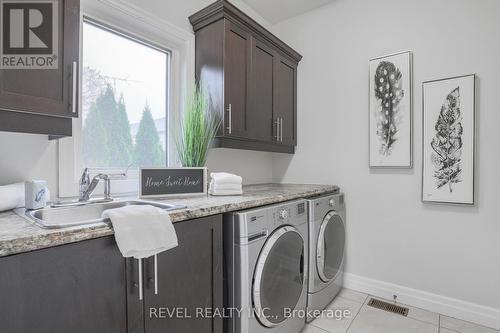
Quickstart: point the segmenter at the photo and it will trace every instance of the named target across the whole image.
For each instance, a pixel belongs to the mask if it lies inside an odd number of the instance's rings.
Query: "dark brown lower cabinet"
[[[179,246],[158,255],[156,272],[153,258],[143,259],[140,271],[137,259],[122,257],[112,236],[49,248],[0,258],[0,332],[11,333],[189,333],[223,333],[223,324],[221,316],[212,316],[212,310],[223,308],[222,216],[218,215],[181,222],[174,224],[178,236]],[[139,288],[142,281],[143,299],[139,299]]]
[[[218,215],[178,223],[174,224],[178,236],[179,246],[158,255],[157,264],[157,294],[155,294],[155,280],[154,259],[150,258],[145,262],[144,309],[145,333],[188,333],[192,332],[201,333],[222,333],[223,327],[222,317],[216,315],[215,309],[222,310],[223,305],[222,216]]]
[[[127,318],[125,261],[119,252],[113,237],[106,237],[0,258],[0,332],[17,333],[90,333],[121,333],[126,332]]]

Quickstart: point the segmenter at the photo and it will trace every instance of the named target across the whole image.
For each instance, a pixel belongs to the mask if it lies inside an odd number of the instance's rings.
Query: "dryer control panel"
[[[317,198],[313,199],[309,201],[310,207],[309,206],[310,212],[310,216],[311,220],[322,219],[327,212],[332,210],[337,212],[345,210],[344,193],[338,193],[340,194],[335,194]]]

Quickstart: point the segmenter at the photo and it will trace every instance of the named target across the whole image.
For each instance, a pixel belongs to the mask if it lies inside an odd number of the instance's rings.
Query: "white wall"
[[[124,0],[156,15],[173,24],[185,30],[190,31],[192,30],[188,18],[190,15],[216,1],[214,0],[146,0]],[[243,1],[245,0],[231,0],[229,1],[266,28],[271,29],[271,24]]]
[[[53,194],[57,194],[58,188],[58,153],[56,141],[48,141],[46,136],[0,132],[0,185],[7,184],[28,179],[44,179],[48,181],[49,188]],[[207,165],[210,171],[227,171],[242,175],[246,184],[270,182],[272,178],[272,154],[263,152],[249,152],[225,149],[218,149],[210,151]],[[188,16],[214,1],[204,0],[147,1],[127,0],[158,17],[192,33],[191,27],[188,20]],[[232,2],[266,27],[270,27],[269,23],[247,6],[241,0],[237,0]]]
[[[57,175],[57,142],[48,140],[47,136],[36,135],[15,133],[0,132],[0,185],[23,181],[29,179],[42,179],[47,180],[50,189],[53,194],[56,191],[58,182]]]
[[[259,184],[273,182],[272,169],[272,153],[232,149],[218,148],[210,151],[207,161],[208,172],[230,172],[242,176],[245,184]]]
[[[298,82],[298,148],[295,156],[275,155],[273,170],[275,181],[325,183],[339,184],[346,195],[348,214],[347,220],[348,228],[347,271],[353,274],[478,304],[500,310],[500,230],[498,166],[500,162],[498,145],[500,141],[498,93],[500,72],[498,57],[500,50],[498,39],[500,4],[497,0],[421,0],[417,1],[385,0],[338,0],[329,5],[281,23],[274,27],[275,32],[299,51],[304,57],[299,67]],[[420,202],[421,180],[421,81],[475,72],[478,76],[478,130],[477,207],[463,207],[424,204]],[[368,164],[368,58],[403,50],[412,50],[414,54],[414,168],[410,170],[369,170]],[[500,318],[496,322],[500,327]]]

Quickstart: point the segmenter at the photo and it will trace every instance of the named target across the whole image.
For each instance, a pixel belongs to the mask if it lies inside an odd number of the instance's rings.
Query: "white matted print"
[[[411,168],[413,164],[412,155],[412,53],[407,51],[370,60],[369,107],[369,167],[396,167]]]
[[[423,202],[432,202],[474,205],[474,181],[475,147],[475,75],[468,75],[459,77],[423,82],[423,131],[422,198]]]

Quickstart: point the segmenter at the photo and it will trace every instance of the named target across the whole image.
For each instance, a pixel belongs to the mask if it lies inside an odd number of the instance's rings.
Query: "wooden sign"
[[[177,197],[182,196],[207,195],[207,168],[140,168],[139,197],[144,198],[156,198],[176,196]]]

